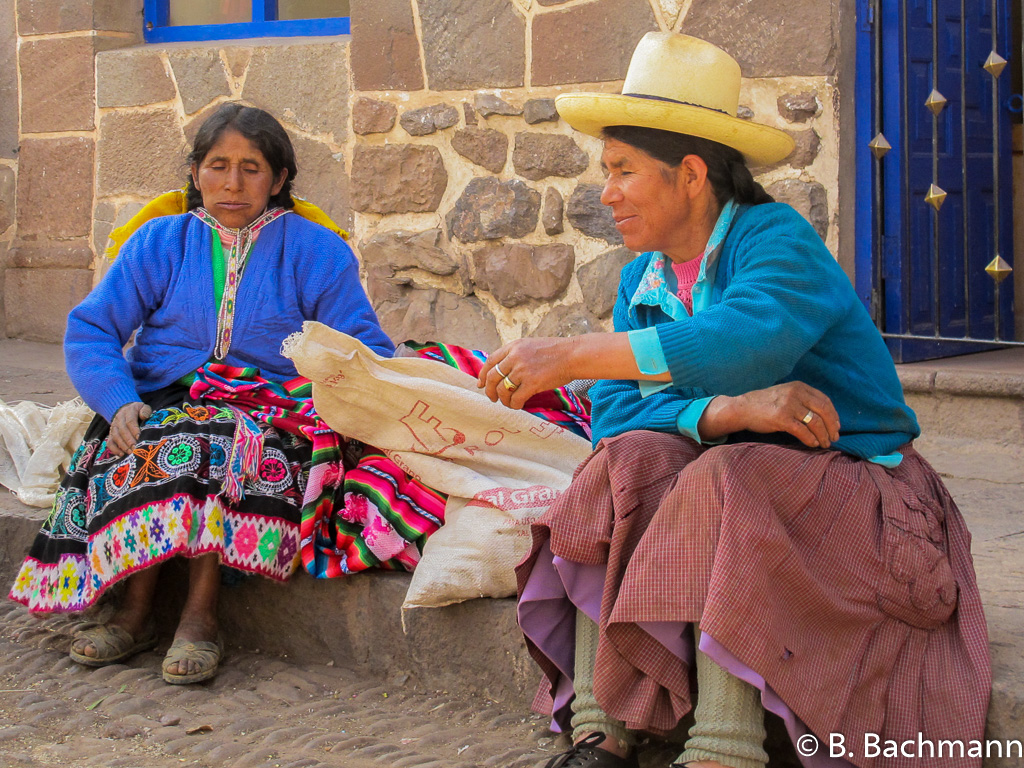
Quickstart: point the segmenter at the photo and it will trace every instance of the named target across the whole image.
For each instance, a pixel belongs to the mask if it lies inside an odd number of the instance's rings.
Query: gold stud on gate
[[[868,146],[876,159],[880,159],[886,155],[892,148],[890,144],[880,131],[869,144]]]
[[[1012,272],[1012,268],[998,253],[993,260],[986,266],[985,270],[994,280],[998,284],[1002,282]]]
[[[935,184],[931,184],[925,198],[925,202],[933,206],[933,207],[937,212],[941,208],[947,195],[946,192]]]
[[[994,78],[998,78],[1007,64],[1006,60],[994,51],[991,51],[983,66],[983,68],[991,74]]]
[[[925,106],[931,111],[933,115],[938,116],[948,103],[947,99],[936,89],[933,89],[925,103]]]

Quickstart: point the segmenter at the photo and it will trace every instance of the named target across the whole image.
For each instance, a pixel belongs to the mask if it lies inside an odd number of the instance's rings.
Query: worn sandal
[[[554,757],[546,764],[545,768],[638,768],[638,761],[635,750],[631,750],[626,759],[596,747],[606,739],[605,733],[596,732],[587,736],[568,750]]]
[[[117,625],[105,624],[82,630],[76,633],[69,654],[70,658],[77,663],[91,667],[100,667],[120,662],[140,652],[151,649],[156,646],[158,640],[154,625],[151,621],[143,631],[142,636],[137,640],[127,630]],[[79,640],[84,640],[96,649],[96,656],[90,656],[74,649]]]
[[[166,655],[162,665],[162,677],[166,683],[180,685],[195,683],[207,680],[216,675],[222,652],[222,646],[219,640],[215,642],[178,639],[173,641]],[[170,673],[167,668],[174,664],[179,664],[184,661],[193,661],[199,665],[199,671],[189,674]]]

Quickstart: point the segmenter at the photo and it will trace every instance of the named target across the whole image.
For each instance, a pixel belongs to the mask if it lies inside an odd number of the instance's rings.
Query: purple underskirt
[[[551,730],[561,732],[571,717],[570,703],[574,694],[573,685],[576,609],[580,610],[598,623],[606,569],[605,565],[584,565],[553,556],[546,541],[538,555],[518,605],[518,621],[523,632],[555,665],[561,674],[554,687]],[[760,675],[742,663],[711,636],[701,631],[699,649],[732,675],[758,688],[764,708],[782,718],[793,744],[810,731]],[[694,656],[691,625],[683,622],[642,622],[638,625],[682,662],[692,665]],[[812,757],[798,755],[806,768],[852,768],[853,764],[844,759],[830,757],[826,740]]]

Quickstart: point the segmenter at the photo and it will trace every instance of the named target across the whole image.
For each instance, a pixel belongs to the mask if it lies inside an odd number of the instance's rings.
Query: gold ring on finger
[[[808,425],[813,419],[815,415],[813,411],[809,410],[805,416],[801,420],[803,424]]]
[[[503,376],[503,384],[506,389],[511,392],[514,392],[519,386],[511,381],[507,376]]]

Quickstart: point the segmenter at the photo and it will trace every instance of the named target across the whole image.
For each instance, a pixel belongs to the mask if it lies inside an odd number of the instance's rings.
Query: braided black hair
[[[227,129],[235,130],[250,141],[260,150],[270,167],[274,178],[278,177],[282,169],[289,171],[286,180],[280,191],[269,199],[269,207],[293,208],[292,184],[297,172],[294,148],[286,131],[274,117],[264,110],[232,102],[224,104],[205,120],[196,135],[192,149],[187,159],[188,167],[199,166]],[[202,197],[189,172],[186,195],[188,211],[203,206]]]
[[[756,205],[775,201],[753,178],[741,153],[737,150],[717,142],[700,137],[651,128],[619,125],[606,127],[602,133],[603,137],[617,140],[636,148],[672,167],[678,167],[686,155],[696,155],[704,161],[708,169],[708,178],[720,208],[733,198],[738,204]]]

